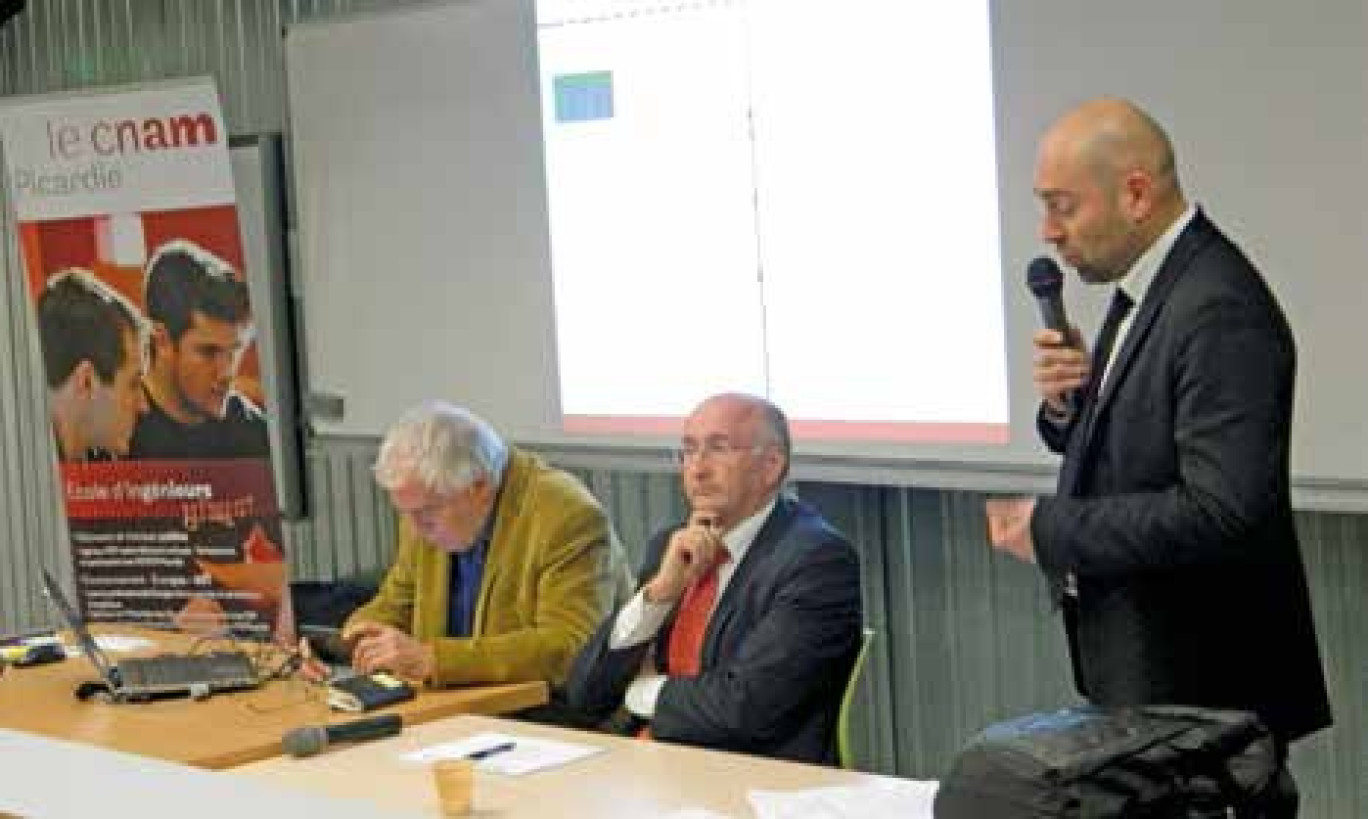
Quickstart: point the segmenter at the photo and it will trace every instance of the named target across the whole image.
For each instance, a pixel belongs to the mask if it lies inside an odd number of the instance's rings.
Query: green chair
[[[865,627],[863,631],[862,644],[852,667],[841,703],[836,730],[838,764],[845,769],[854,769],[854,755],[850,733],[850,715],[858,684],[867,661],[870,647],[875,633],[873,629]]]

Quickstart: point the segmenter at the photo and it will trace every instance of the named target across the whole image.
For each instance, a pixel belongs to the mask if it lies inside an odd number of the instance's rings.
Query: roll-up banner
[[[58,461],[68,523],[76,589],[86,620],[266,639],[293,638],[279,509],[273,482],[262,385],[224,121],[212,79],[197,80],[0,102],[0,137],[28,288],[41,347],[53,450]]]

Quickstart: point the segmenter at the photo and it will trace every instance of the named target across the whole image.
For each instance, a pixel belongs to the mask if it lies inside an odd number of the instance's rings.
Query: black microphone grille
[[[328,746],[328,737],[326,727],[314,725],[300,727],[287,732],[282,739],[282,746],[286,753],[294,757],[307,757],[321,752]]]
[[[1063,274],[1057,263],[1052,258],[1042,256],[1034,259],[1029,263],[1027,271],[1027,285],[1034,295],[1039,298],[1057,294],[1062,291],[1063,283]]]

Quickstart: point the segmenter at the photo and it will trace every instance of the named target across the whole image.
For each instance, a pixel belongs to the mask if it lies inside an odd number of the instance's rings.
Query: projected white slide
[[[655,2],[541,0],[538,23],[561,404],[566,429],[573,432],[675,431],[677,417],[705,394],[730,388],[768,395],[789,412],[799,435],[814,438],[1006,443],[1009,425],[987,3],[913,4],[902,0]]]

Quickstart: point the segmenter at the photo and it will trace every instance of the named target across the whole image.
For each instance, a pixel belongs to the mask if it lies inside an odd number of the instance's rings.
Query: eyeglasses
[[[441,513],[452,501],[452,497],[442,497],[425,505],[409,509],[398,509],[399,513],[418,523],[424,523],[432,520]]]
[[[674,460],[678,466],[685,466],[696,461],[711,460],[741,453],[757,452],[765,448],[766,444],[737,445],[726,439],[711,439],[700,444],[692,442],[686,443],[673,451]]]

